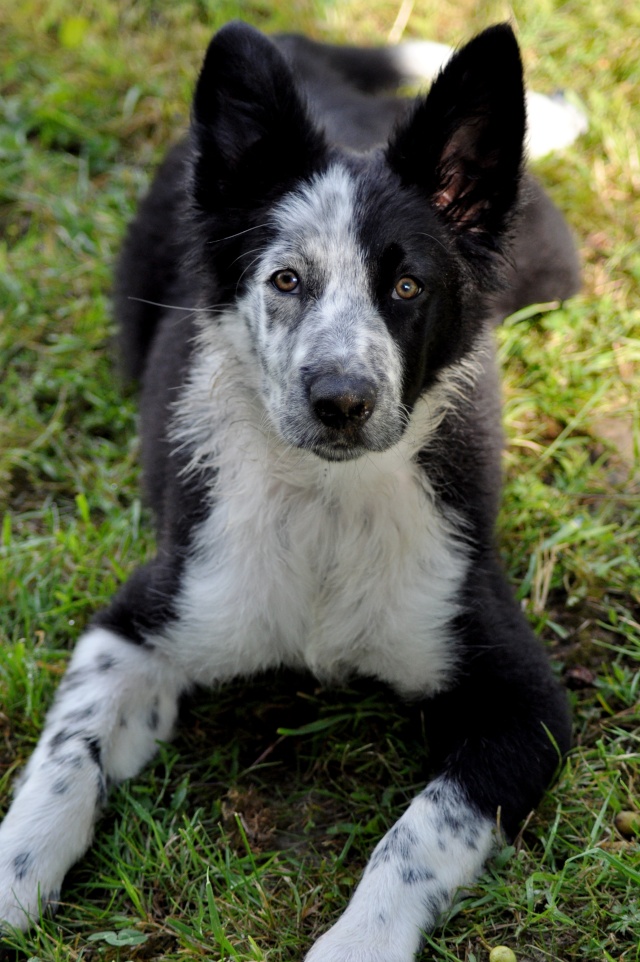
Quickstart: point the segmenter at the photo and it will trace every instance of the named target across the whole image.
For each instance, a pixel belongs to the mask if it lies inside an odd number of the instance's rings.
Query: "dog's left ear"
[[[324,152],[324,137],[312,122],[288,64],[274,44],[257,30],[238,21],[227,24],[211,40],[197,84],[192,111],[192,138],[195,149],[192,189],[197,205],[207,212],[224,206],[251,208],[258,201],[266,199],[275,188],[285,189],[292,180],[307,175]]]
[[[507,24],[499,24],[486,30],[457,52],[443,69],[430,90],[392,137],[387,150],[388,162],[406,184],[417,186],[430,200],[459,235],[471,239],[495,239],[505,227],[516,197],[521,173],[525,127],[525,103],[521,59],[513,32]]]

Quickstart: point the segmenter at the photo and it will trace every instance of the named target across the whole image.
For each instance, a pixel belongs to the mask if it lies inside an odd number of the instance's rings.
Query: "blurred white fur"
[[[527,97],[528,131],[527,146],[530,159],[537,159],[549,153],[567,147],[589,128],[587,117],[580,109],[568,100],[562,92],[549,96],[528,90]],[[434,79],[455,50],[447,45],[430,41],[406,41],[396,47],[397,64],[399,69],[417,82]]]

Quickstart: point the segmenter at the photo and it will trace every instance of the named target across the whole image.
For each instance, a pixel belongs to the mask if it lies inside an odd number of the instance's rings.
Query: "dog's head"
[[[483,327],[486,299],[500,279],[500,260],[517,203],[525,124],[522,70],[516,42],[508,25],[493,26],[460,50],[393,133],[387,145],[362,156],[328,143],[320,123],[313,119],[285,60],[270,40],[243,24],[230,24],[212,39],[197,86],[192,121],[193,158],[191,188],[200,267],[209,296],[218,304],[233,305],[237,324],[243,324],[260,370],[260,394],[273,425],[285,441],[331,460],[342,460],[389,448],[400,439],[415,404],[446,368],[470,351]]]

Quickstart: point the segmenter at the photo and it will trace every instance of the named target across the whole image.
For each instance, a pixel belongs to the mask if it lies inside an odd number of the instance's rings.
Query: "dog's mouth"
[[[336,462],[354,460],[372,451],[373,449],[360,441],[356,441],[348,442],[344,439],[329,441],[331,440],[320,440],[316,439],[312,442],[299,444],[300,447],[310,451],[322,459],[327,461]]]
[[[320,423],[317,418],[307,417],[303,426],[299,421],[295,425],[288,425],[283,432],[284,439],[298,448],[312,453],[324,460],[334,462],[354,460],[361,457],[386,450],[398,442],[403,432],[402,422],[398,419],[382,419],[379,423],[366,421],[360,424],[348,423],[342,424],[338,427]]]

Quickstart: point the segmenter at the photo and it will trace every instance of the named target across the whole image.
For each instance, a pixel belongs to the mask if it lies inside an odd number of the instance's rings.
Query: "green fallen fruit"
[[[636,835],[640,835],[640,813],[636,811],[620,811],[615,817],[615,826],[622,835],[629,837]]]
[[[491,951],[489,957],[489,962],[516,962],[516,957],[514,952],[509,948],[505,946],[496,946]]]

